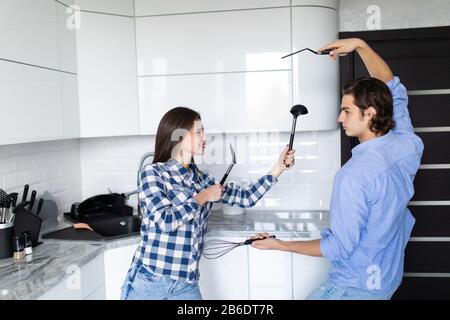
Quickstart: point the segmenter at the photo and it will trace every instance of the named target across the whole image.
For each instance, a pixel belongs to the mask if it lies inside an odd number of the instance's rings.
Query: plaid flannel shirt
[[[194,164],[190,164],[190,171],[183,167],[178,161],[172,159],[167,162],[148,165],[140,171],[140,207],[143,213],[143,221],[141,227],[141,241],[135,253],[130,269],[129,276],[139,262],[150,267],[155,274],[159,275],[168,276],[174,280],[183,279],[191,283],[197,281],[199,277],[198,265],[206,232],[206,224],[211,208],[210,202],[202,206],[194,198],[197,194],[216,183],[214,178],[207,173],[200,172]],[[225,185],[225,190],[219,202],[240,206],[245,208],[254,206],[257,202],[278,180],[272,175],[265,175],[252,184],[245,188],[231,183]]]

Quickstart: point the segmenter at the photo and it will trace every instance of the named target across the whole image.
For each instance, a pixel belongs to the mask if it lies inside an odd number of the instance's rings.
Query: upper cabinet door
[[[135,10],[136,16],[169,14],[197,12],[218,11],[242,9],[250,9],[271,7],[290,6],[290,0],[229,0],[225,1],[221,0],[173,0],[169,1],[165,0],[135,0]]]
[[[328,56],[318,56],[306,51],[292,56],[293,66],[293,94],[294,104],[303,104],[308,108],[309,112],[307,115],[301,116],[300,130],[326,130],[338,128],[338,124],[337,119],[339,107],[339,62],[330,60]],[[338,37],[338,14],[336,10],[327,8],[317,7],[292,7],[292,30],[293,52],[306,47],[316,50],[324,45],[337,39]]]
[[[66,21],[69,16],[66,12],[67,6],[53,0],[2,0],[0,4],[0,58],[11,60],[15,61],[68,72],[76,73],[75,38],[75,31],[67,28]]]
[[[331,8],[338,10],[339,8],[339,0],[292,0],[292,6],[319,6]]]
[[[81,19],[80,28],[77,32],[77,49],[79,88],[80,120],[81,124],[81,137],[119,136],[124,135],[134,135],[139,133],[139,121],[137,97],[136,61],[135,48],[134,25],[133,18],[107,14],[100,14],[88,12],[81,12]]]
[[[141,134],[155,134],[160,120],[166,111],[177,106],[187,106],[200,112],[207,133],[230,132],[281,131],[289,129],[292,116],[289,112],[291,106],[290,91],[291,71],[267,71],[261,72],[227,73],[149,77],[139,77],[139,90],[141,113],[140,124]]]
[[[56,8],[57,22],[58,48],[59,68],[61,70],[73,73],[77,73],[76,41],[76,31],[74,22],[77,17],[78,12],[60,3],[55,2]],[[66,0],[67,3],[72,3],[73,1]]]
[[[133,0],[68,0],[74,2],[79,6],[81,10],[102,13],[106,13],[120,15],[130,16],[134,16],[133,4]],[[65,0],[63,1],[69,1]]]
[[[0,112],[5,120],[0,127],[0,144],[11,144],[79,137],[79,120],[77,80],[75,31],[67,27],[66,22],[69,16],[66,5],[53,0],[1,0],[0,5],[0,69],[1,95]]]
[[[56,71],[39,68],[0,60],[0,94],[1,100],[0,105],[1,117],[3,120],[0,126],[0,145],[60,139],[63,135],[62,130],[61,85],[61,73]]]
[[[56,2],[51,0],[4,0],[0,2],[0,58],[31,64],[59,70],[58,47],[57,19],[56,8]]]
[[[290,59],[279,59],[285,54],[290,53],[290,8],[278,8],[276,9],[246,10],[242,11],[199,13],[195,14],[158,16],[136,18],[138,69],[138,76],[199,73],[234,72],[272,70],[290,70]]]

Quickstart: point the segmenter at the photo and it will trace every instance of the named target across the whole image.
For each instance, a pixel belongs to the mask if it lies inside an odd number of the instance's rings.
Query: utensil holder
[[[0,224],[0,259],[9,258],[13,256],[13,245],[12,241],[14,234],[14,222],[4,224]]]

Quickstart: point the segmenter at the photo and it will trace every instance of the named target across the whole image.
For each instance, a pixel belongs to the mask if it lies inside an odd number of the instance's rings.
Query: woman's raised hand
[[[295,154],[296,150],[295,149],[289,150],[288,146],[287,145],[280,155],[278,160],[276,164],[275,164],[270,172],[270,174],[271,174],[277,178],[278,178],[280,174],[284,171],[293,167],[295,163]]]

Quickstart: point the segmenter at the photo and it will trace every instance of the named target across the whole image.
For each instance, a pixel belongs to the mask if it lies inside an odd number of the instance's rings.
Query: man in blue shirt
[[[255,248],[283,250],[313,256],[323,256],[332,262],[327,283],[313,292],[307,299],[390,299],[400,284],[403,276],[404,252],[415,221],[407,206],[414,193],[413,180],[418,169],[423,151],[423,143],[414,133],[407,106],[408,102],[407,91],[382,58],[363,41],[359,39],[342,39],[329,44],[319,50],[332,49],[330,56],[334,61],[338,55],[345,55],[356,50],[372,77],[349,81],[344,87],[339,120],[347,136],[357,137],[361,143],[352,150],[352,158],[337,172],[334,181],[330,207],[330,228],[321,231],[321,240],[303,241],[283,241],[275,239],[266,239],[252,243]],[[261,238],[269,235],[260,233]]]

